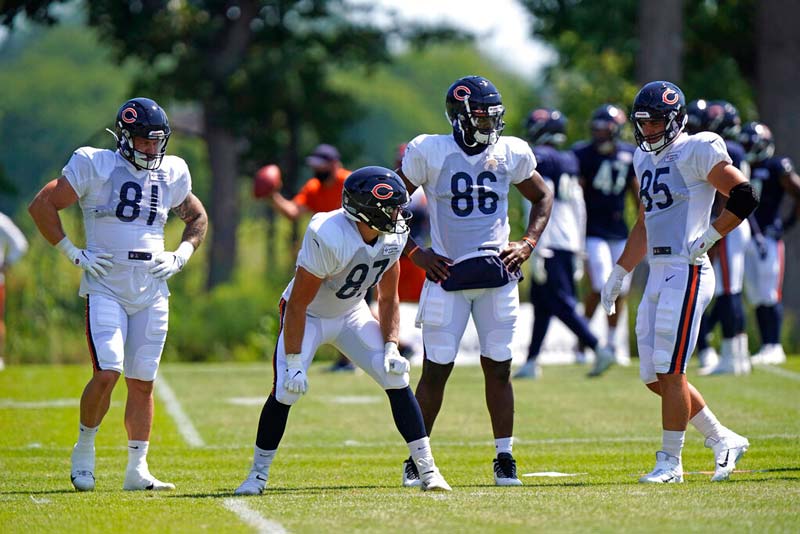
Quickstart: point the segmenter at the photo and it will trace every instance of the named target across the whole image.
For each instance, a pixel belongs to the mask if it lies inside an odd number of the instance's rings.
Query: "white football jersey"
[[[176,156],[166,155],[157,170],[138,170],[116,151],[83,147],[75,151],[62,172],[78,195],[83,214],[86,235],[87,249],[113,253],[116,257],[125,257],[128,251],[138,251],[154,253],[164,251],[164,227],[170,209],[182,203],[191,190],[191,176],[184,160]]]
[[[317,213],[312,217],[305,234],[302,246],[297,258],[296,265],[303,268],[323,281],[318,293],[307,308],[308,315],[325,318],[338,317],[356,306],[365,296],[368,289],[377,284],[386,270],[397,262],[408,239],[408,234],[379,234],[377,241],[373,246],[365,243],[354,221],[347,217],[342,208],[333,211]],[[294,285],[294,278],[283,292],[283,298],[288,300]]]
[[[18,261],[26,252],[28,248],[28,243],[24,235],[11,219],[4,214],[0,212],[0,266],[12,265]],[[2,278],[2,272],[0,272],[0,281]]]
[[[710,132],[701,132],[690,136],[683,133],[659,154],[647,153],[638,148],[634,155],[634,166],[640,182],[640,199],[644,208],[649,260],[660,256],[678,256],[688,258],[689,245],[703,234],[708,228],[715,189],[706,179],[714,166],[721,162],[732,163],[722,137]]]
[[[508,219],[508,197],[510,184],[516,184],[530,178],[536,168],[536,160],[527,142],[515,137],[501,136],[496,144],[489,146],[484,152],[471,156],[463,152],[451,135],[419,135],[408,144],[402,163],[402,172],[412,184],[422,187],[427,198],[431,224],[432,248],[438,253],[457,261],[464,256],[473,256],[483,251],[499,251],[507,245],[510,231]]]

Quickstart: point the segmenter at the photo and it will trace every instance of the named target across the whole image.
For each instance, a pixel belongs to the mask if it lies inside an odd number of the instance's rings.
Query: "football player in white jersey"
[[[701,316],[714,291],[715,278],[707,253],[711,246],[743,221],[757,207],[758,201],[746,177],[732,163],[722,138],[712,132],[701,132],[691,136],[685,133],[686,103],[682,91],[669,81],[654,81],[643,86],[635,98],[631,115],[638,147],[634,155],[634,166],[641,185],[639,217],[630,234],[624,250],[602,290],[601,302],[609,315],[615,312],[615,301],[624,279],[646,255],[650,265],[648,281],[637,313],[636,330],[640,362],[640,376],[650,390],[662,397],[662,448],[657,452],[655,470],[640,479],[642,483],[683,482],[681,455],[687,423],[691,422],[704,436],[706,447],[712,448],[715,456],[715,471],[711,481],[727,480],[749,445],[748,440],[720,424],[697,389],[688,383],[685,374],[687,362],[696,344]],[[716,190],[728,197],[725,207],[713,223],[709,224],[711,209]]]
[[[28,243],[24,235],[9,217],[0,212],[0,372],[5,368],[4,356],[5,352],[6,329],[5,322],[5,277],[7,269],[19,261],[28,249]]]
[[[409,362],[398,352],[399,308],[398,283],[400,269],[398,260],[406,243],[409,195],[401,179],[392,170],[373,166],[359,169],[348,176],[344,183],[341,209],[315,214],[310,221],[298,256],[295,276],[284,291],[280,304],[281,328],[273,357],[274,381],[259,420],[253,462],[249,475],[235,491],[236,495],[257,495],[262,493],[268,480],[269,470],[285,429],[290,409],[309,389],[307,371],[319,346],[326,342],[338,349],[381,386],[387,393],[396,425],[407,444],[422,478],[421,489],[429,491],[449,491],[450,487],[436,468],[419,406],[409,386]],[[378,321],[374,318],[364,298],[367,291],[374,286],[378,289]]]
[[[452,135],[420,135],[409,143],[402,162],[401,174],[411,192],[422,186],[428,201],[431,226],[432,248],[421,248],[409,238],[405,253],[426,272],[428,279],[423,287],[417,320],[422,326],[425,355],[422,374],[416,393],[429,435],[442,403],[444,391],[468,320],[471,314],[480,340],[481,364],[485,379],[485,394],[495,440],[494,478],[497,485],[521,485],[512,454],[514,400],[510,378],[511,344],[519,307],[518,285],[521,264],[530,257],[548,220],[554,196],[536,169],[536,160],[527,142],[516,137],[502,136],[504,108],[500,93],[490,81],[480,76],[468,76],[455,81],[446,93],[446,112],[453,129]],[[512,184],[533,204],[526,233],[520,240],[509,242],[508,201],[509,189]],[[414,485],[420,482],[409,458],[404,464],[404,485]]]
[[[86,331],[94,372],[81,397],[79,437],[72,454],[71,476],[74,487],[80,491],[92,491],[95,486],[95,435],[108,409],[112,392],[120,375],[124,372],[128,392],[125,415],[129,454],[124,486],[125,490],[154,490],[175,489],[173,484],[160,481],[151,475],[146,461],[153,416],[153,387],[168,329],[168,289],[166,281],[181,270],[205,237],[208,221],[202,202],[191,192],[191,177],[184,159],[164,154],[171,133],[166,113],[155,101],[145,98],[134,98],[121,105],[116,118],[117,151],[84,147],[77,149],[63,169],[61,177],[46,184],[30,204],[29,211],[43,236],[83,271],[79,295],[86,298]],[[58,211],[77,203],[82,208],[86,239],[86,248],[76,247],[64,233]],[[175,251],[165,251],[164,228],[170,208],[185,222],[182,241]]]

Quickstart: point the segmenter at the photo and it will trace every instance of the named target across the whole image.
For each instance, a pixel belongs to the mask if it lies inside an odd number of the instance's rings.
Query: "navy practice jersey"
[[[749,164],[746,159],[746,153],[742,145],[738,142],[726,139],[725,142],[726,148],[732,161],[732,165],[739,169],[745,176],[745,177],[749,179],[751,173]]]
[[[781,204],[784,197],[785,191],[781,183],[781,176],[793,172],[793,163],[788,157],[780,157],[776,156],[757,163],[753,163],[751,169],[751,182],[754,189],[759,195],[760,202],[754,213],[755,219],[762,233],[775,239],[781,239],[783,232],[783,225],[780,213]]]
[[[624,219],[625,193],[634,177],[633,158],[635,147],[627,143],[617,142],[615,151],[608,154],[600,154],[591,142],[581,142],[571,148],[579,162],[580,174],[584,182],[584,194],[586,205],[587,224],[586,233],[587,237],[597,237],[607,240],[623,240],[627,238],[628,229]]]
[[[552,189],[554,197],[553,205],[549,221],[538,242],[538,248],[577,252],[582,249],[584,222],[584,205],[583,196],[578,177],[578,162],[573,153],[568,151],[560,151],[549,145],[539,145],[532,148],[537,161],[537,169],[548,186]]]

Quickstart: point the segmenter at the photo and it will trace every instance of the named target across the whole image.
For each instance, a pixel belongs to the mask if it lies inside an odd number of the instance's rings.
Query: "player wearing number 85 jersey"
[[[512,455],[513,411],[513,391],[510,379],[511,343],[518,314],[519,299],[517,287],[521,264],[529,258],[548,220],[554,196],[536,169],[536,160],[527,142],[515,137],[502,137],[504,108],[500,94],[491,81],[479,76],[468,76],[455,81],[445,94],[446,113],[453,130],[451,135],[420,135],[409,143],[403,158],[401,174],[411,192],[422,186],[429,203],[432,249],[422,249],[410,238],[405,253],[426,272],[428,279],[423,287],[417,321],[422,327],[425,353],[422,374],[416,392],[429,434],[440,409],[447,380],[453,367],[459,344],[471,314],[478,333],[487,400],[495,441],[494,477],[496,485],[521,485]],[[512,184],[533,204],[525,234],[520,240],[509,242],[508,201],[509,189]],[[406,470],[405,484],[414,484],[414,474]]]
[[[662,450],[657,452],[655,469],[639,481],[645,483],[683,482],[681,455],[687,423],[691,422],[706,437],[706,446],[714,450],[716,465],[712,481],[726,480],[749,445],[747,440],[721,425],[708,408],[699,392],[686,380],[685,368],[697,340],[700,318],[713,293],[716,281],[706,252],[718,240],[742,222],[756,208],[757,200],[745,176],[732,165],[722,138],[709,132],[689,136],[683,131],[686,124],[686,102],[680,89],[670,82],[656,81],[644,85],[635,98],[631,116],[639,146],[634,156],[634,166],[640,181],[640,212],[621,256],[602,291],[602,303],[609,315],[614,312],[614,303],[624,278],[646,255],[650,264],[648,281],[637,313],[636,330],[640,362],[640,376],[650,390],[662,397]],[[712,202],[717,190],[729,198],[719,216],[709,225]]]
[[[134,98],[121,105],[116,118],[117,152],[86,147],[77,149],[64,168],[61,177],[46,184],[30,204],[29,211],[44,237],[84,271],[79,294],[86,298],[86,332],[94,373],[81,398],[79,439],[72,452],[72,483],[78,491],[94,490],[94,440],[96,432],[108,409],[112,391],[121,373],[125,374],[128,392],[125,420],[129,441],[129,461],[123,488],[128,490],[173,489],[174,485],[159,481],[150,474],[146,459],[153,414],[153,387],[168,329],[168,290],[166,280],[181,270],[193,252],[205,238],[208,217],[200,200],[191,193],[191,178],[186,164],[181,158],[165,155],[170,129],[166,113],[155,101],[145,98]],[[77,202],[82,209],[86,239],[85,249],[77,248],[64,233],[58,212]],[[165,251],[164,228],[169,210],[173,210],[186,224],[180,246],[173,252]]]

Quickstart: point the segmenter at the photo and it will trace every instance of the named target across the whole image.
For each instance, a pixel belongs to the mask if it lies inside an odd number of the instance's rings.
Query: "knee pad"
[[[290,406],[294,405],[301,397],[302,395],[294,393],[289,392],[284,388],[282,383],[276,385],[275,390],[275,396],[276,400],[285,405]]]
[[[513,338],[514,328],[513,323],[510,328],[498,329],[490,331],[486,336],[485,342],[481,348],[482,355],[497,362],[504,362],[512,360],[511,342]]]
[[[458,348],[458,341],[454,335],[448,332],[441,331],[427,332],[423,331],[423,339],[426,358],[435,363],[443,365],[452,363],[455,359]]]

